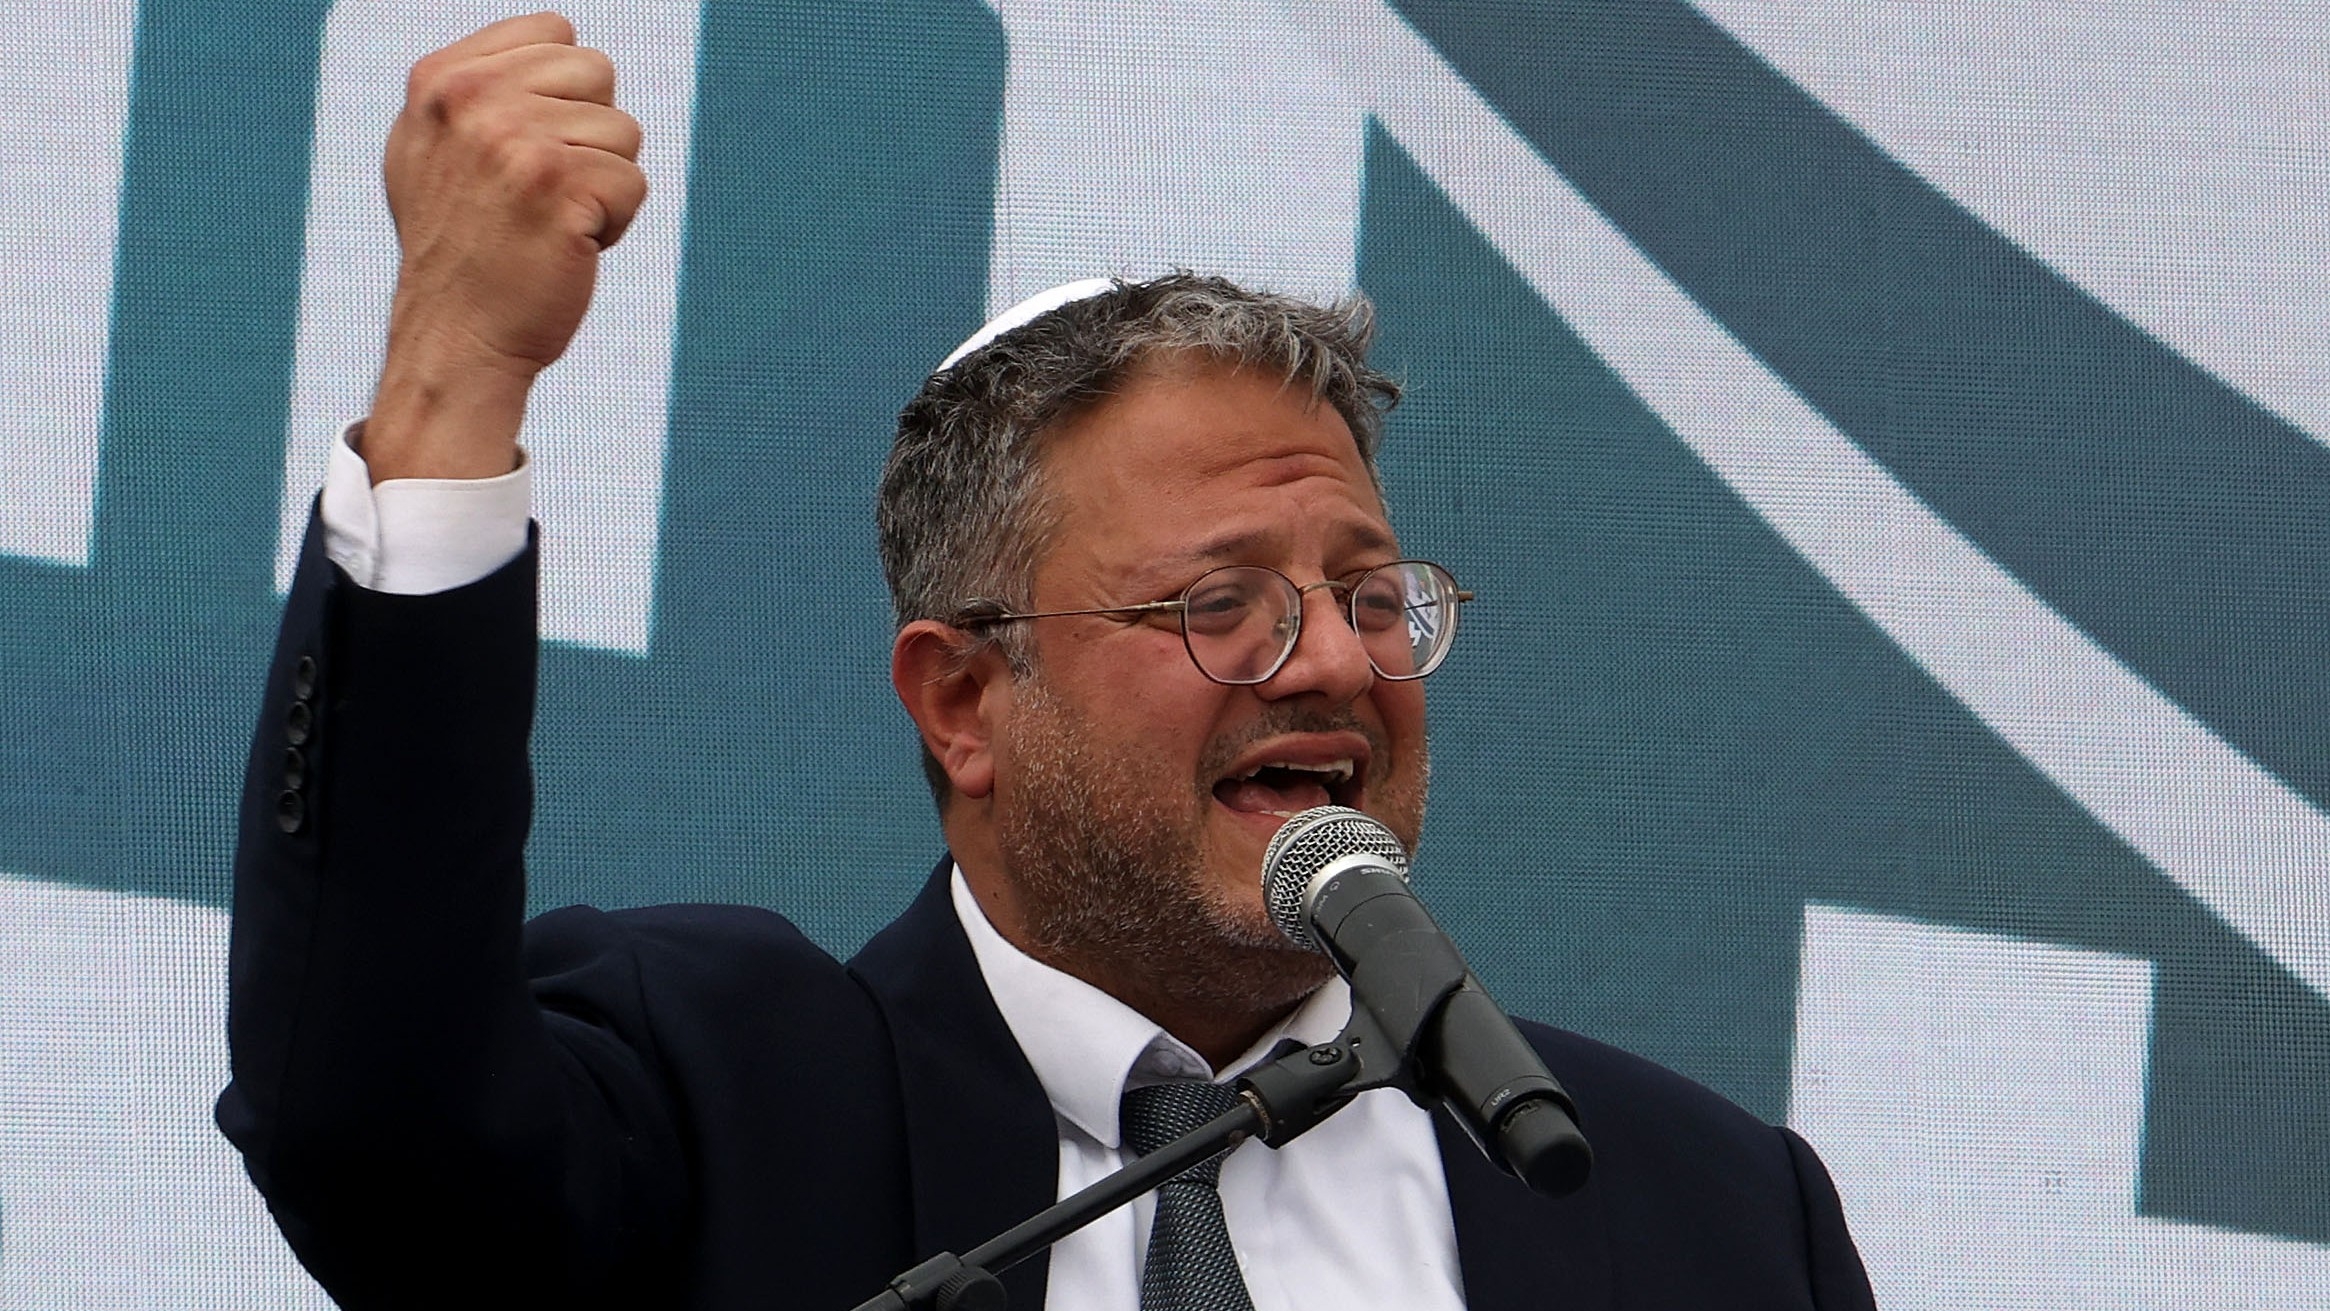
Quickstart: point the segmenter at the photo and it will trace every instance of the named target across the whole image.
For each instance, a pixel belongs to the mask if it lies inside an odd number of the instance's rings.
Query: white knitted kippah
[[[1000,336],[1064,305],[1111,291],[1117,284],[1110,278],[1087,278],[1055,286],[1024,299],[992,318],[955,349],[933,371],[942,372]]]

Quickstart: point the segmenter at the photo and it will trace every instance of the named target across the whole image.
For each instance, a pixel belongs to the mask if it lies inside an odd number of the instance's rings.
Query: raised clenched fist
[[[420,60],[409,76],[406,104],[390,133],[383,170],[402,253],[382,380],[362,448],[376,481],[405,476],[474,477],[503,473],[513,467],[515,438],[532,378],[562,354],[589,306],[601,253],[619,239],[645,197],[646,179],[636,162],[642,129],[614,104],[615,71],[604,53],[578,46],[570,22],[547,12],[501,21]]]

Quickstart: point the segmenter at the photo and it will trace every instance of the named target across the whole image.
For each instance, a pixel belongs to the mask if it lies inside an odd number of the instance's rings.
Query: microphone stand
[[[1307,1048],[1285,1041],[1277,1058],[1238,1079],[1239,1104],[1222,1115],[959,1256],[944,1252],[900,1274],[881,1294],[861,1304],[855,1311],[904,1311],[925,1306],[940,1311],[1006,1311],[1007,1296],[997,1274],[1042,1251],[1109,1212],[1250,1137],[1277,1149],[1326,1119],[1360,1092],[1379,1086],[1405,1086],[1406,1062],[1397,1044],[1366,1043],[1365,1024],[1357,1023],[1336,1041]]]
[[[960,1256],[944,1252],[906,1271],[854,1311],[1007,1311],[1008,1297],[997,1275],[1189,1168],[1253,1137],[1276,1149],[1318,1125],[1364,1091],[1393,1086],[1427,1109],[1443,1095],[1423,1082],[1426,1061],[1419,1051],[1436,1018],[1453,1006],[1494,1007],[1460,957],[1437,932],[1403,935],[1373,959],[1405,986],[1370,986],[1353,971],[1353,1015],[1341,1036],[1308,1049],[1285,1039],[1269,1061],[1237,1079],[1240,1105]],[[1530,1089],[1499,1107],[1482,1108],[1497,1116],[1496,1142],[1460,1115],[1459,1120],[1490,1160],[1548,1196],[1563,1196],[1583,1183],[1589,1161],[1566,1094],[1543,1078],[1546,1090]]]

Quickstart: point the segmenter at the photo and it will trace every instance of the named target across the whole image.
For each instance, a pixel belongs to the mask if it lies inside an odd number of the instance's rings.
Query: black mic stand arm
[[[1408,987],[1362,991],[1355,978],[1353,1016],[1337,1040],[1306,1048],[1286,1040],[1275,1058],[1236,1080],[1241,1102],[1218,1117],[963,1254],[941,1253],[907,1270],[854,1311],[1007,1311],[1007,1295],[997,1275],[1186,1170],[1253,1137],[1278,1149],[1334,1114],[1361,1092],[1386,1087],[1398,1088],[1419,1106],[1429,1107],[1439,1096],[1419,1083],[1418,1050],[1443,1012],[1470,999],[1492,1005],[1451,947],[1414,935],[1400,935],[1399,945],[1379,961],[1410,952],[1429,960],[1431,968],[1407,972]],[[1503,1166],[1504,1158],[1492,1149],[1490,1158]],[[1552,1090],[1566,1111],[1566,1096]]]
[[[1238,1079],[1239,1104],[1215,1119],[959,1256],[944,1252],[902,1273],[879,1295],[861,1304],[855,1311],[901,1311],[929,1306],[939,1311],[1004,1311],[1008,1301],[997,1275],[1194,1166],[1253,1137],[1276,1149],[1328,1118],[1362,1090],[1405,1083],[1406,1066],[1400,1044],[1365,1037],[1375,1027],[1356,1015],[1354,1026],[1336,1041],[1304,1049],[1287,1042],[1281,1056]]]

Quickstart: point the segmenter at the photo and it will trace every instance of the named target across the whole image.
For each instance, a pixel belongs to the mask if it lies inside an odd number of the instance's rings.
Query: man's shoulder
[[[837,960],[781,914],[763,907],[713,904],[670,904],[613,910],[574,905],[545,913],[527,922],[524,933],[526,970],[539,992],[564,985],[637,989],[646,1003],[660,1009],[676,1004],[698,1006],[777,995],[798,1001],[863,1003],[863,993]]]
[[[832,959],[783,914],[761,906],[711,903],[671,903],[637,907],[606,909],[576,904],[544,912],[528,921],[527,935],[618,937],[644,946],[727,947],[761,950],[808,950]]]
[[[1773,1169],[1790,1169],[1785,1135],[1768,1122],[1705,1085],[1649,1059],[1586,1036],[1533,1021],[1518,1020],[1519,1027],[1577,1103],[1581,1127],[1600,1153],[1607,1144],[1624,1150],[1655,1146],[1661,1156],[1672,1150],[1704,1151],[1720,1149],[1753,1157]]]
[[[1801,1139],[1682,1074],[1601,1041],[1523,1020],[1519,1027],[1576,1101],[1581,1128],[1594,1149],[1595,1165],[1582,1199],[1603,1235],[1594,1241],[1634,1303],[1645,1305],[1809,1305],[1868,1308],[1871,1294],[1832,1184],[1816,1156]],[[1557,1227],[1564,1202],[1539,1212]],[[1500,1278],[1499,1270],[1483,1266],[1483,1279]]]
[[[918,996],[931,988],[960,1003],[963,983],[979,976],[947,898],[946,858],[915,900],[845,965],[779,912],[751,905],[678,903],[612,910],[574,905],[538,915],[524,929],[525,966],[539,996],[570,985],[596,992],[631,988],[660,1010],[682,1005],[699,1007],[751,1006],[773,997],[829,1005],[843,1021],[875,1015],[879,994]]]

